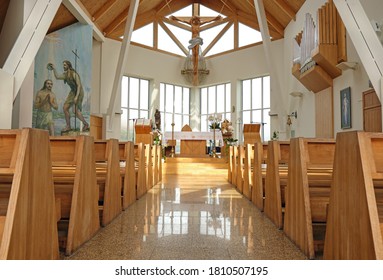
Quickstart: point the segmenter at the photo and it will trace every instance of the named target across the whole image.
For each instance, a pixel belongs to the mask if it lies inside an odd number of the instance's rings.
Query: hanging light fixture
[[[184,77],[187,82],[195,86],[199,85],[199,84],[203,83],[209,73],[209,70],[207,70],[205,58],[202,56],[201,45],[203,44],[203,40],[200,36],[189,40],[190,45],[188,46],[189,50],[189,54],[187,56],[185,60],[183,70],[182,68],[181,73]]]

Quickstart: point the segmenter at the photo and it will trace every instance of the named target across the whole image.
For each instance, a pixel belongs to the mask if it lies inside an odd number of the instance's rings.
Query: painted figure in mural
[[[43,87],[37,92],[34,104],[34,106],[37,110],[35,128],[48,129],[49,133],[52,137],[54,134],[54,124],[53,117],[52,108],[56,110],[58,109],[58,107],[55,94],[52,91],[53,83],[51,79],[47,79],[44,83]]]
[[[347,97],[346,93],[343,93],[343,98],[342,102],[343,110],[343,114],[342,119],[343,117],[343,123],[345,127],[349,127],[350,126],[349,113],[349,101]]]
[[[155,123],[156,127],[157,130],[161,130],[161,115],[159,110],[157,108],[154,115],[155,119]]]
[[[51,63],[48,64],[48,69],[53,71],[54,75],[56,79],[61,80],[70,87],[70,91],[67,97],[63,106],[63,110],[65,115],[66,126],[61,132],[66,132],[71,130],[70,117],[69,109],[73,106],[73,111],[78,118],[82,121],[83,125],[82,131],[89,131],[89,125],[86,121],[82,114],[82,104],[84,96],[84,92],[79,75],[73,67],[70,61],[66,60],[63,63],[63,68],[64,72],[62,74],[58,74],[54,65]]]

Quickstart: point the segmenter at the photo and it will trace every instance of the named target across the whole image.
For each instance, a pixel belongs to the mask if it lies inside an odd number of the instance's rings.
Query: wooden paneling
[[[364,131],[373,132],[382,132],[382,116],[381,103],[374,89],[370,89],[370,90],[363,92],[363,127]]]
[[[102,139],[103,137],[103,119],[104,118],[92,115],[90,117],[90,135],[94,137],[94,139]]]
[[[334,121],[333,114],[333,91],[332,87],[315,94],[315,119],[316,137],[327,138],[334,138],[334,130],[333,125]]]
[[[371,133],[355,131],[337,133],[333,176],[329,208],[328,209],[326,235],[323,259],[354,260],[366,260],[383,259],[383,240],[382,236],[383,224],[383,210],[382,181],[383,175],[379,169],[383,158],[383,135],[379,133]]]
[[[3,23],[4,22],[7,11],[9,4],[10,0],[2,0],[0,6],[0,30],[2,29]]]
[[[227,0],[223,1],[211,0],[202,0],[198,1],[190,0],[179,0],[175,1],[163,0],[141,0],[137,12],[137,19],[135,23],[134,30],[182,9],[194,3],[200,4],[213,10],[225,17],[230,17],[230,21],[238,21],[259,30],[259,26],[253,1],[245,0]],[[130,1],[122,0],[76,0],[85,13],[89,15],[99,29],[108,37],[113,39],[117,39],[124,34],[124,27],[129,9]],[[269,0],[264,3],[271,36],[275,39],[283,38],[284,30],[299,9],[303,5],[306,0],[296,0],[292,1],[280,0]],[[62,4],[50,28],[50,32],[54,31],[67,26],[77,21],[73,15]],[[0,28],[1,26],[8,6],[9,0],[1,1],[0,12]]]

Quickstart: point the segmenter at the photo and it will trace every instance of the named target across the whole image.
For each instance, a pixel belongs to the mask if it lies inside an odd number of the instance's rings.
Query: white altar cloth
[[[174,139],[177,140],[214,140],[214,133],[213,131],[205,132],[196,132],[184,131],[180,131],[178,132],[174,132]],[[220,130],[216,130],[215,135],[215,140],[217,141],[221,141],[222,143],[223,139],[222,134]],[[172,132],[166,132],[164,134],[165,141],[167,140],[171,140],[172,138]]]

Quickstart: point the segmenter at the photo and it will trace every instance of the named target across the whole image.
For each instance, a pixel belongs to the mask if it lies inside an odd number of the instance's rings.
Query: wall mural
[[[77,23],[70,26],[50,34],[46,36],[35,58],[34,83],[33,127],[45,129],[49,130],[50,135],[75,135],[81,133],[89,133],[90,103],[91,92],[92,36],[92,26]]]

